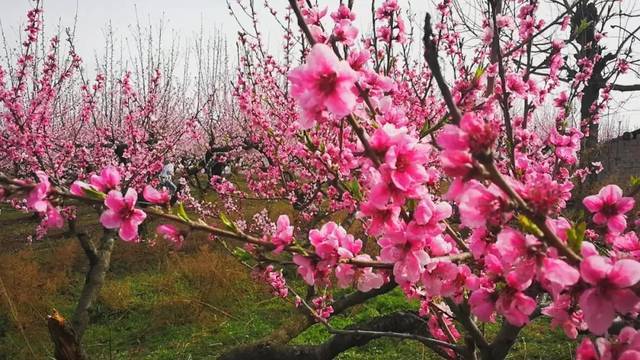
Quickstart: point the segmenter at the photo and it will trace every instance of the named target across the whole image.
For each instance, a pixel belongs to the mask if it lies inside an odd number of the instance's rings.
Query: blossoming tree
[[[565,68],[565,39],[573,39],[590,30],[589,23],[570,27],[577,3],[546,21],[538,16],[538,2],[486,2],[480,33],[465,36],[448,0],[438,3],[435,24],[428,13],[423,24],[401,10],[396,0],[373,2],[371,35],[356,27],[352,0],[333,8],[312,6],[310,2],[291,0],[284,16],[269,8],[285,31],[283,60],[268,54],[261,39],[253,2],[239,2],[242,12],[250,15],[253,32],[240,33],[242,54],[234,93],[247,123],[252,125],[251,144],[261,156],[248,157],[247,194],[283,197],[299,208],[301,223],[322,212],[321,223],[309,228],[284,215],[261,233],[251,234],[242,221],[234,221],[221,211],[219,226],[188,214],[183,202],[171,207],[167,196],[153,184],[122,182],[120,169],[106,168],[91,181],[52,185],[45,168],[37,172],[38,181],[6,176],[0,177],[3,197],[39,213],[56,213],[64,200],[101,206],[103,227],[116,230],[123,241],[137,241],[139,225],[153,217],[162,221],[157,233],[174,242],[182,242],[191,230],[211,233],[221,242],[241,243],[233,253],[280,297],[292,300],[307,317],[306,327],[318,321],[334,336],[319,346],[293,346],[264,342],[234,349],[222,357],[228,359],[325,359],[382,336],[418,341],[445,359],[504,359],[522,330],[533,320],[544,315],[570,339],[582,338],[575,353],[578,359],[639,359],[640,351],[637,316],[640,307],[639,223],[632,214],[640,184],[634,180],[625,193],[618,185],[605,185],[595,195],[573,200],[572,191],[593,169],[579,166],[580,141],[589,127],[572,126],[572,101],[588,88],[594,62],[583,60]],[[417,309],[393,313],[339,330],[330,323],[331,316],[395,288],[421,304]],[[547,73],[537,72],[531,47],[546,49]],[[480,330],[479,323],[499,323],[498,333],[490,339]],[[304,287],[284,277],[286,267],[293,267]],[[607,107],[607,91],[591,115],[593,119]],[[218,186],[222,193],[241,192],[223,180]],[[570,70],[574,80],[568,88],[560,80]],[[606,34],[599,34],[583,45],[593,47]],[[538,127],[540,113],[548,117],[545,128]],[[450,69],[443,71],[443,59],[450,61]],[[544,110],[547,106],[556,110],[550,117]],[[630,54],[617,54],[619,64]],[[355,222],[362,225],[363,231],[353,230]],[[354,290],[343,296],[340,287]],[[420,49],[422,61],[413,56]],[[299,50],[301,63],[293,60]]]
[[[78,239],[89,263],[84,287],[79,295],[72,319],[75,335],[81,339],[89,322],[89,311],[96,299],[110,265],[111,254],[117,234],[109,229],[115,218],[105,217],[105,230],[102,236],[91,238],[90,232],[77,224],[78,211],[90,212],[91,208],[77,209],[61,198],[54,205],[44,200],[53,187],[74,188],[73,182],[88,183],[97,190],[105,192],[124,186],[142,191],[147,184],[158,184],[157,176],[165,161],[177,162],[183,156],[202,156],[204,128],[210,125],[200,119],[203,110],[222,105],[223,101],[215,99],[193,105],[183,86],[172,74],[171,64],[176,62],[163,52],[140,45],[139,59],[144,69],[130,71],[119,66],[112,54],[97,64],[98,72],[94,81],[88,81],[82,60],[75,51],[72,32],[66,31],[66,41],[60,41],[60,33],[47,40],[43,32],[43,9],[37,1],[34,8],[28,14],[24,40],[15,50],[5,41],[6,63],[0,66],[0,166],[4,175],[16,178],[39,180],[38,190],[22,202],[10,201],[16,209],[34,212],[41,221],[32,238],[40,240],[50,229],[63,229],[68,223],[68,234]],[[128,222],[122,232],[123,238],[137,239],[139,222]],[[198,93],[204,99],[211,86],[203,81]],[[185,193],[185,202],[190,203],[197,201]],[[111,37],[107,42],[107,48],[114,45]],[[0,194],[5,199],[4,188]],[[132,195],[124,197],[128,202]]]

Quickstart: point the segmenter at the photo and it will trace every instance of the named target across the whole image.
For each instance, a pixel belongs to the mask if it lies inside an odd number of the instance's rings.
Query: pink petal
[[[281,215],[278,217],[277,224],[277,228],[279,229],[283,229],[290,226],[290,221],[288,216],[286,215]]]
[[[610,296],[610,300],[616,310],[621,314],[626,314],[632,312],[638,305],[640,301],[640,297],[639,299],[632,290],[628,289],[622,289],[620,290],[614,290],[607,294]]]
[[[121,211],[125,206],[125,203],[121,192],[119,191],[113,190],[108,193],[108,194],[104,202],[107,207],[117,213]]]
[[[609,219],[609,218],[602,213],[603,212],[597,212],[599,213],[595,213],[593,217],[593,222],[599,225],[602,225],[607,223]]]
[[[164,202],[163,199],[162,194],[157,190],[151,186],[150,185],[146,185],[143,190],[143,198],[147,201],[151,203],[160,204]]]
[[[545,258],[543,264],[543,268],[545,277],[549,280],[558,284],[562,285],[564,287],[574,285],[579,280],[580,276],[579,271],[569,265],[565,262],[559,259]]]
[[[469,146],[468,139],[468,135],[459,128],[453,125],[445,125],[439,134],[436,140],[438,145],[445,149],[450,150],[467,150]]]
[[[623,197],[623,198],[619,200],[616,206],[617,211],[622,214],[626,213],[634,208],[635,204],[635,202],[633,198],[629,197]]]
[[[622,198],[623,193],[621,188],[616,185],[608,185],[599,190],[599,195],[602,199],[604,203],[609,204],[615,204],[618,200]]]
[[[640,360],[640,351],[638,350],[632,349],[634,350],[627,350],[617,359],[620,360]]]
[[[116,188],[120,182],[121,178],[120,174],[116,168],[112,166],[108,166],[102,170],[100,175],[104,184],[110,188]]]
[[[583,199],[583,204],[589,211],[593,213],[598,212],[602,209],[603,203],[602,199],[597,195],[590,195],[592,196],[588,196]]]
[[[614,265],[608,278],[608,280],[620,288],[630,287],[634,285],[640,281],[640,262],[629,259],[618,260]]]
[[[85,196],[84,189],[90,185],[84,182],[80,181],[75,181],[70,187],[70,193],[77,196]]]
[[[307,66],[312,69],[323,70],[325,71],[333,69],[337,67],[339,60],[333,51],[328,45],[324,44],[315,44],[307,57]]]
[[[110,209],[107,209],[102,213],[100,217],[100,221],[103,226],[108,229],[114,229],[120,227],[122,221],[121,217],[117,213]]]
[[[134,209],[129,219],[133,224],[138,225],[142,223],[146,218],[146,213],[143,211],[139,209]]]
[[[582,278],[587,282],[593,285],[595,285],[609,274],[612,268],[610,260],[601,256],[591,256],[584,259],[580,265],[580,270]]]
[[[344,90],[340,91],[340,88],[337,88],[333,94],[326,99],[325,103],[329,111],[339,117],[345,116],[351,113],[356,104],[356,97],[354,93],[350,90]]]
[[[121,225],[119,231],[119,236],[125,241],[131,241],[135,240],[138,236],[138,225],[130,221],[124,221]]]
[[[406,172],[392,171],[391,176],[394,185],[399,189],[404,191],[408,189],[413,183],[413,179]]]
[[[618,215],[610,217],[607,223],[608,228],[611,233],[618,234],[622,233],[626,229],[627,225],[626,219],[624,215]]]
[[[611,325],[615,317],[615,313],[613,305],[608,299],[604,298],[603,294],[595,289],[588,289],[580,297],[579,302],[584,314],[584,319],[587,324],[590,331],[597,335],[603,335]]]
[[[54,228],[59,229],[63,227],[64,225],[64,220],[60,213],[58,209],[54,207],[50,207],[47,211],[47,220],[46,224],[48,228]]]
[[[46,200],[38,200],[36,201],[31,203],[31,206],[33,210],[37,212],[42,213],[46,212],[49,206],[49,202]]]
[[[128,208],[132,208],[136,204],[138,196],[138,195],[135,189],[131,188],[129,188],[126,193],[124,197],[124,199],[126,203]]]

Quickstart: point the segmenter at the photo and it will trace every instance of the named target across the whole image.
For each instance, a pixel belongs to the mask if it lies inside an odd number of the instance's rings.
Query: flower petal
[[[119,230],[119,236],[125,241],[131,241],[135,240],[138,236],[138,225],[130,221],[123,221]]]
[[[612,303],[604,297],[602,293],[595,289],[587,289],[581,296],[579,300],[580,307],[581,307],[584,314],[584,319],[587,324],[590,331],[597,335],[603,335],[612,323],[615,317],[615,311]]]
[[[108,209],[102,213],[100,217],[100,221],[103,226],[108,229],[114,229],[120,227],[122,220],[118,214],[112,210]]]
[[[583,199],[583,204],[587,209],[588,210],[593,213],[598,212],[602,209],[603,203],[602,199],[597,195],[590,195],[592,196],[588,196]]]
[[[580,270],[582,278],[587,282],[593,285],[595,285],[601,280],[607,277],[611,270],[612,266],[610,260],[601,256],[590,256],[585,258],[580,265]]]
[[[121,211],[124,207],[125,206],[124,199],[121,192],[119,191],[113,190],[108,193],[108,194],[104,202],[107,207],[117,213]]]
[[[613,266],[613,268],[608,278],[608,280],[620,288],[630,287],[634,285],[640,281],[640,263],[634,260],[628,259],[618,260]]]

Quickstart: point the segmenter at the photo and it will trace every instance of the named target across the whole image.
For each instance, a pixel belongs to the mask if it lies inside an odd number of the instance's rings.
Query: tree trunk
[[[54,344],[54,356],[56,360],[84,360],[88,358],[82,347],[82,338],[89,324],[89,312],[95,301],[104,283],[105,277],[110,265],[111,255],[114,245],[114,232],[105,229],[98,249],[85,232],[76,232],[75,222],[71,221],[69,225],[70,231],[75,234],[89,261],[89,266],[82,291],[70,322],[66,321],[54,308],[53,314],[48,317],[48,325],[50,336]]]
[[[54,309],[51,315],[48,316],[47,323],[51,339],[54,343],[54,356],[56,360],[87,360],[88,358],[82,347],[78,337],[72,326]]]
[[[89,322],[89,311],[97,298],[98,294],[104,283],[105,277],[110,265],[111,255],[114,245],[114,233],[106,229],[100,240],[100,246],[97,250],[86,233],[79,233],[77,236],[81,243],[89,261],[89,267],[83,288],[72,318],[72,325],[79,339],[82,339]]]

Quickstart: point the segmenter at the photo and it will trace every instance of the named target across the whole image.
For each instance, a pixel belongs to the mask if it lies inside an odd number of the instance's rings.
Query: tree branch
[[[300,346],[264,344],[249,348],[236,349],[221,356],[219,360],[275,360],[279,359],[298,360],[323,360],[332,359],[341,353],[351,348],[365,345],[372,340],[385,336],[394,336],[391,334],[401,334],[402,338],[420,341],[447,359],[449,357],[439,346],[457,347],[451,344],[417,335],[425,332],[423,320],[413,313],[400,311],[376,318],[364,323],[350,327],[344,330],[335,330],[340,333],[333,336],[325,342],[319,345]],[[429,340],[428,344],[424,343],[425,339]]]
[[[616,84],[612,84],[611,87],[612,90],[623,92],[638,91],[640,91],[640,84],[626,85]]]
[[[72,317],[72,324],[79,341],[83,336],[89,322],[89,311],[93,305],[104,283],[105,277],[110,265],[111,255],[114,244],[114,233],[109,230],[105,230],[100,242],[100,249],[97,250],[93,261],[89,257],[89,269],[86,275],[85,282],[79,299]]]
[[[461,115],[459,110],[453,100],[452,95],[442,73],[438,60],[438,51],[434,40],[432,39],[433,33],[430,21],[431,17],[429,13],[426,13],[425,17],[423,42],[424,46],[424,57],[439,88],[445,101],[451,117],[452,123],[458,125],[461,119]]]

